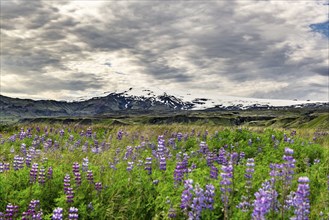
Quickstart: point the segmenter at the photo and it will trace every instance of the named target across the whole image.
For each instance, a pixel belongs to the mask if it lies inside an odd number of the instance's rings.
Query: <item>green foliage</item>
[[[41,134],[36,131],[36,124],[27,126],[32,128],[32,135],[21,140],[17,137],[15,143],[7,139],[15,133],[19,134],[20,128],[3,134],[4,143],[0,145],[0,162],[11,164],[11,169],[0,174],[0,212],[4,211],[8,203],[18,205],[20,214],[28,209],[28,205],[32,199],[38,199],[44,214],[44,219],[50,219],[54,208],[61,207],[65,210],[63,215],[67,217],[69,207],[75,207],[79,209],[79,219],[167,219],[170,207],[176,209],[177,219],[185,219],[186,215],[180,210],[181,196],[183,189],[183,184],[177,184],[174,180],[174,172],[177,163],[176,154],[180,152],[189,154],[188,164],[191,171],[183,177],[191,179],[204,188],[206,184],[212,184],[216,187],[214,210],[203,210],[201,219],[223,219],[223,204],[221,200],[220,181],[209,178],[210,168],[207,164],[206,157],[199,152],[201,141],[205,141],[210,151],[218,153],[219,149],[224,149],[228,152],[245,153],[245,158],[240,160],[234,167],[233,190],[230,203],[230,211],[231,219],[250,219],[251,211],[243,212],[236,207],[241,201],[242,196],[246,196],[245,181],[246,158],[254,158],[256,163],[253,183],[249,195],[254,199],[254,194],[265,180],[269,179],[270,163],[283,163],[283,152],[286,147],[293,149],[296,162],[295,174],[290,187],[294,192],[297,188],[297,179],[301,176],[308,176],[310,180],[311,196],[311,210],[310,219],[316,219],[320,211],[329,216],[329,200],[327,178],[329,171],[329,146],[320,138],[328,138],[324,135],[313,141],[313,133],[307,135],[302,131],[304,137],[300,136],[298,130],[296,135],[292,135],[290,130],[227,128],[212,126],[194,126],[195,132],[193,136],[192,127],[183,125],[161,126],[111,126],[101,125],[92,127],[93,137],[80,136],[82,130],[86,133],[87,127],[83,126],[38,125],[41,129]],[[30,167],[26,166],[22,169],[14,171],[12,166],[14,155],[24,156],[20,148],[23,142],[28,148],[35,144],[37,150],[41,150],[41,154],[33,159],[31,163],[37,163],[47,169],[53,167],[53,179],[47,179],[44,185],[37,183],[30,183]],[[87,180],[87,174],[80,169],[82,182],[80,186],[76,186],[72,169],[73,162],[78,162],[81,169],[83,158],[89,158],[89,170],[93,170],[94,182],[102,182],[103,189],[99,192],[95,189],[95,185]],[[159,169],[159,163],[151,151],[157,149],[157,137],[163,134],[170,153],[168,157],[165,171]],[[63,179],[66,174],[70,174],[74,195],[74,201],[71,205],[67,203],[63,187]],[[45,152],[43,141],[36,145],[35,139],[40,140],[43,134],[45,142],[48,138],[58,143],[57,149],[53,146]],[[187,139],[175,140],[175,148],[169,145],[168,140],[178,132],[189,135]],[[144,167],[146,157],[152,157],[152,174],[148,175]],[[102,153],[93,153],[92,148],[95,144],[95,139],[102,150]],[[134,162],[132,171],[127,171],[127,162]],[[132,153],[126,157],[127,146],[132,146]],[[119,131],[123,132],[122,140],[116,139]],[[83,152],[82,147],[87,142],[88,150]],[[58,133],[61,128],[65,131],[63,137]],[[48,135],[44,134],[43,129],[48,126]],[[213,163],[217,168],[221,170],[221,164]],[[115,170],[109,166],[115,162]],[[282,192],[279,186],[278,191],[281,196]],[[192,164],[197,167],[192,169]]]

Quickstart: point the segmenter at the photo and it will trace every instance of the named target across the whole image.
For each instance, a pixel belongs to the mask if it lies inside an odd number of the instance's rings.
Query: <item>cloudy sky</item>
[[[60,0],[1,0],[1,94],[13,97],[40,99],[72,100],[81,97],[90,97],[110,91],[120,91],[132,87],[155,88],[170,92],[180,91],[196,93],[201,91],[213,94],[256,98],[328,100],[329,90],[328,59],[328,1],[318,0],[273,0],[255,1],[249,0],[231,1],[116,1],[82,0],[78,1]]]

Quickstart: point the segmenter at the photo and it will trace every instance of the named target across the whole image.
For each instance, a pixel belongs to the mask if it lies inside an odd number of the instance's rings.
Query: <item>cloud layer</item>
[[[59,99],[75,99],[81,96],[92,96],[107,91],[126,89],[132,87],[160,88],[165,91],[206,91],[210,93],[237,96],[264,98],[328,100],[328,37],[320,31],[314,31],[314,24],[324,24],[328,19],[328,6],[322,1],[207,1],[203,2],[187,1],[47,1],[36,0],[26,3],[22,0],[6,0],[1,2],[1,94],[20,97]]]

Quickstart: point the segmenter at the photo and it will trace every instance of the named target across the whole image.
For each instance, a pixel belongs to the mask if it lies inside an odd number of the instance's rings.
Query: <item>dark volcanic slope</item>
[[[1,116],[4,117],[29,117],[52,116],[72,116],[95,115],[118,112],[119,111],[129,112],[168,111],[187,109],[193,107],[189,103],[185,103],[178,99],[172,96],[169,96],[165,94],[156,98],[150,97],[151,98],[141,97],[125,96],[121,93],[112,93],[106,96],[94,98],[84,101],[74,102],[70,102],[47,100],[36,101],[28,99],[24,99],[12,98],[4,96],[0,96]]]
[[[51,117],[64,116],[88,116],[108,114],[134,114],[158,112],[166,113],[174,111],[191,110],[195,107],[195,102],[186,102],[179,98],[170,95],[164,94],[157,96],[156,95],[147,97],[143,96],[137,96],[129,95],[125,92],[121,93],[112,93],[104,97],[98,97],[83,101],[68,102],[62,101],[44,100],[36,101],[29,99],[24,99],[12,98],[0,95],[0,117],[5,118],[14,117],[19,118],[43,117],[47,116]],[[280,107],[275,107],[267,105],[262,105],[256,104],[248,106],[236,105],[228,106],[218,105],[202,110],[206,112],[221,111],[257,110],[272,109],[294,109],[299,108],[312,109],[319,109],[323,111],[328,110],[329,103],[311,103],[303,105]]]

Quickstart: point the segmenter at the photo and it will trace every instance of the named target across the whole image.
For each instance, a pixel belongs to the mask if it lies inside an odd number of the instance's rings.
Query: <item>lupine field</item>
[[[294,219],[298,220],[311,219],[329,219],[329,133],[325,131],[312,131],[232,128],[180,125],[93,126],[48,124],[30,124],[17,129],[0,131],[0,219],[154,219]]]

